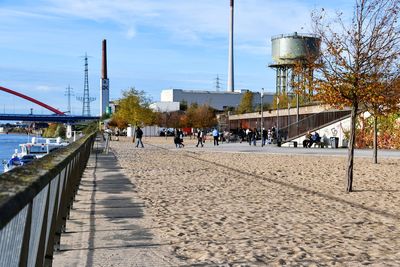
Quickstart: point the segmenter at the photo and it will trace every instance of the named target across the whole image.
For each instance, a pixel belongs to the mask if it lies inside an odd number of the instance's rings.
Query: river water
[[[31,140],[31,136],[26,135],[22,134],[0,134],[0,174],[3,173],[3,167],[2,163],[4,159],[8,161],[14,152],[18,147],[19,144],[28,142]]]

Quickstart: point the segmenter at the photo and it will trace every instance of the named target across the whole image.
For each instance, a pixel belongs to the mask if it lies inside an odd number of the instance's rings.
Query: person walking
[[[219,132],[215,127],[212,133],[214,140],[214,146],[217,145],[217,146],[219,145],[218,140],[219,136]]]
[[[256,145],[256,141],[258,136],[258,132],[256,128],[254,128],[253,131],[252,138],[252,142],[255,147]]]
[[[246,130],[247,136],[247,141],[251,147],[253,133],[250,128]]]
[[[197,148],[200,144],[202,148],[203,146],[203,132],[200,128],[199,130],[198,128],[197,135],[198,142],[196,146]]]
[[[143,149],[144,147],[142,140],[143,132],[140,127],[137,127],[136,132],[135,130],[136,134],[136,138],[137,142],[136,144],[136,148],[139,147],[139,143]]]
[[[272,142],[272,132],[270,128],[269,128],[267,133],[268,143],[269,144],[273,143]]]
[[[264,128],[262,128],[262,143],[261,145],[262,147],[265,146],[267,138],[267,130]]]
[[[180,148],[180,135],[179,137],[180,132],[179,129],[175,129],[174,132],[174,143],[176,147],[176,148]]]
[[[241,144],[244,140],[245,136],[245,132],[241,127],[238,132],[238,134],[240,142]]]
[[[175,132],[174,141],[176,148],[180,148],[184,147],[183,140],[183,131],[182,133],[181,129],[176,129]]]
[[[182,130],[183,129],[179,129],[179,145],[180,149],[182,147],[184,147],[184,142],[183,144],[184,139],[183,141],[184,135],[184,134]]]
[[[276,130],[276,126],[274,125],[271,130],[272,134],[272,141],[275,145],[275,141],[276,143],[278,138]]]

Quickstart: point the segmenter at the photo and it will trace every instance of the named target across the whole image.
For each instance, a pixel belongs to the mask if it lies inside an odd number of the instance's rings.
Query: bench
[[[325,143],[323,141],[319,141],[319,142],[312,143],[314,144],[311,146],[315,147],[324,148],[325,147]]]
[[[297,147],[298,146],[298,142],[296,141],[290,141],[288,142],[287,142],[289,147],[294,146],[292,147]]]
[[[298,142],[296,141],[287,141],[282,143],[283,144],[287,144],[288,147],[294,146],[292,147],[298,147]]]
[[[316,147],[323,148],[327,145],[326,144],[324,141],[320,140],[321,141],[313,142],[311,146],[309,146],[308,142],[306,147]],[[303,143],[303,147],[305,147],[304,144],[304,140]]]

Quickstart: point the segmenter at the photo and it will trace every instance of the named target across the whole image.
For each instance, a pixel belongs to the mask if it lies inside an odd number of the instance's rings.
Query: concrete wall
[[[348,131],[350,128],[350,117],[345,119],[337,122],[325,127],[318,130],[317,131],[321,138],[321,141],[325,143],[326,146],[330,145],[330,137],[338,137],[339,139],[339,147],[347,147],[348,143],[344,135],[344,131]],[[297,141],[299,147],[302,147],[302,144],[305,138],[305,135],[291,141]],[[286,143],[281,146],[289,146],[289,143]],[[312,134],[314,133],[313,131]]]

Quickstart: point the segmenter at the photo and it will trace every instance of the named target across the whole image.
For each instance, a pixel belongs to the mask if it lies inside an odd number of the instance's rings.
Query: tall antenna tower
[[[92,102],[97,98],[91,97],[89,95],[89,91],[88,72],[88,57],[86,53],[85,54],[84,58],[85,62],[85,69],[84,88],[84,93],[83,97],[77,97],[77,100],[83,102],[82,112],[82,116],[91,116],[90,113],[90,102]]]
[[[67,114],[68,112],[71,116],[71,96],[73,96],[74,95],[73,88],[69,87],[71,86],[69,84],[68,87],[67,86],[65,93],[65,97],[66,95],[68,99]]]
[[[220,85],[220,80],[219,75],[217,75],[216,80],[216,90],[217,92],[220,91],[221,86]]]

